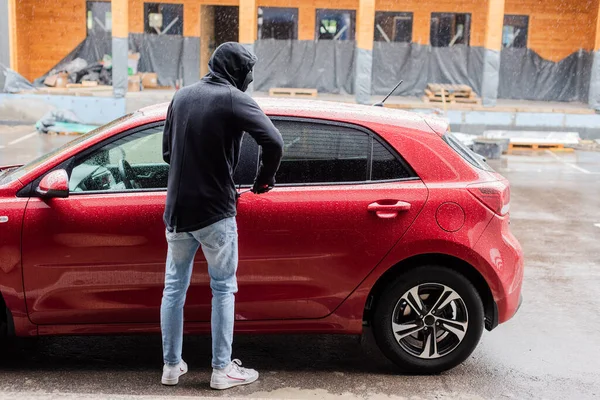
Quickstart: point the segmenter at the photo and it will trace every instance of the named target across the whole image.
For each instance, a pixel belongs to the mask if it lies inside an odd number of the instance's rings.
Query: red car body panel
[[[317,102],[267,101],[260,101],[268,115],[330,120],[359,125],[375,132],[399,152],[421,179],[397,182],[299,187],[278,187],[266,196],[243,195],[238,204],[238,223],[240,239],[239,293],[236,297],[236,332],[304,332],[361,333],[366,302],[375,284],[391,268],[412,257],[428,254],[443,254],[467,262],[486,280],[497,306],[499,323],[511,318],[518,306],[523,272],[522,251],[508,228],[508,216],[500,217],[484,205],[467,190],[468,184],[504,179],[497,174],[473,168],[440,138],[446,129],[442,121],[382,108]],[[0,189],[1,214],[9,216],[9,223],[0,225],[0,290],[13,317],[17,335],[86,334],[157,332],[166,252],[163,218],[165,191],[129,193],[75,194],[63,199],[20,198],[15,195],[21,189],[81,151],[116,134],[141,125],[165,119],[165,104],[145,109],[68,150],[45,161],[16,181]],[[186,304],[186,333],[209,332],[210,295],[204,257],[199,252]],[[368,211],[369,204],[399,201],[412,204],[409,210],[392,219],[383,219]]]

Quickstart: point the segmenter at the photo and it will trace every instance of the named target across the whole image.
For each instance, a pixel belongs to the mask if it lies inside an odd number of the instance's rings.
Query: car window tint
[[[393,154],[381,143],[377,140],[374,140],[373,144],[372,163],[372,173],[371,180],[387,180],[408,178],[413,175],[400,161],[397,157]]]
[[[236,185],[248,186],[253,184],[257,171],[259,148],[255,140],[247,134],[244,134],[242,141],[240,153],[240,158],[233,177]]]
[[[319,183],[358,182],[367,180],[367,172],[370,137],[363,132],[346,127],[308,122],[284,121],[273,121],[281,132],[284,142],[284,155],[276,179],[277,184],[302,184]]]
[[[148,189],[165,189],[167,185],[168,171],[168,165],[162,159],[162,148],[163,126],[156,126],[130,134],[104,146],[85,157],[77,160],[71,172],[69,186],[71,192],[113,191]]]

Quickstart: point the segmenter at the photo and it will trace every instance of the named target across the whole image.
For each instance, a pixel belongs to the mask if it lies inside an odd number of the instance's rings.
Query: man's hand
[[[256,182],[255,182],[251,191],[255,194],[263,194],[273,189],[273,185],[265,184],[259,184]]]

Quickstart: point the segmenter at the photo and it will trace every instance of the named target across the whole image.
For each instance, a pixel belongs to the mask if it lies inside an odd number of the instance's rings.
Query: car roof
[[[384,107],[379,107],[328,101],[279,98],[255,98],[257,102],[267,115],[274,116],[300,117],[347,122],[369,126],[375,124],[380,125],[399,126],[413,130],[417,130],[429,133],[435,132],[442,135],[447,129],[448,123],[442,119],[430,116],[426,116],[412,112]],[[168,103],[164,103],[143,108],[138,111],[151,119],[166,118]]]

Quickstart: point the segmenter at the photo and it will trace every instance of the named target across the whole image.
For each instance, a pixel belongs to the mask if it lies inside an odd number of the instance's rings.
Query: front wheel
[[[429,374],[437,373],[450,369],[463,362],[473,351],[481,338],[484,322],[484,310],[480,296],[469,280],[459,273],[450,269],[438,266],[423,266],[411,270],[401,275],[388,286],[377,301],[372,323],[373,331],[378,346],[387,357],[408,373]]]

